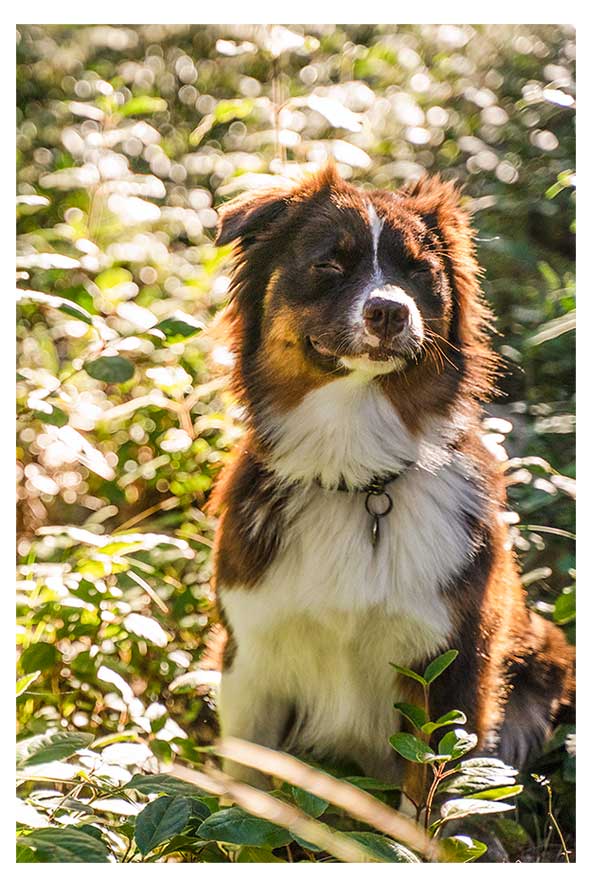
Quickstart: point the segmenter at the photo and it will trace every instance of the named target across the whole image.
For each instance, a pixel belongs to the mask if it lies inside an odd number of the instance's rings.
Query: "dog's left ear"
[[[220,217],[216,237],[216,245],[222,246],[238,240],[242,247],[248,247],[258,238],[268,233],[270,225],[277,221],[287,209],[289,193],[278,189],[255,194],[241,195],[220,208],[219,213]]]
[[[456,245],[459,239],[469,243],[473,235],[469,213],[462,204],[462,194],[458,186],[453,182],[445,182],[438,176],[425,176],[417,181],[401,189],[400,194],[404,197],[412,199],[412,209],[419,214],[425,223],[427,229],[437,234],[444,244],[449,245],[451,239]]]

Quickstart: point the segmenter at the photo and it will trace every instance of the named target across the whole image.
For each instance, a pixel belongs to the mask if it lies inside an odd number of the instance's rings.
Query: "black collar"
[[[320,487],[326,491],[333,491],[355,493],[361,493],[377,495],[383,493],[386,486],[398,479],[412,467],[414,466],[415,462],[407,462],[400,471],[374,476],[367,485],[359,487],[350,487],[342,477],[337,487],[327,487],[322,484],[320,479],[316,478],[316,482]]]

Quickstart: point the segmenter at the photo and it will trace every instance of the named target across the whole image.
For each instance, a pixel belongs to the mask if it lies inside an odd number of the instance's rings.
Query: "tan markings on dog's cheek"
[[[258,363],[261,372],[267,380],[271,388],[274,406],[282,411],[293,408],[306,394],[330,380],[330,375],[313,365],[305,354],[304,336],[301,327],[301,310],[297,313],[284,306],[265,319],[263,336],[264,344],[261,350]]]

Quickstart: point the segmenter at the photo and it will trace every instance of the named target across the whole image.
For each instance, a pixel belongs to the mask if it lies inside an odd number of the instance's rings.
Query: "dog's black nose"
[[[389,340],[401,334],[409,324],[410,316],[410,310],[406,303],[375,296],[367,300],[363,309],[363,317],[366,329],[370,334],[378,336],[381,340]]]

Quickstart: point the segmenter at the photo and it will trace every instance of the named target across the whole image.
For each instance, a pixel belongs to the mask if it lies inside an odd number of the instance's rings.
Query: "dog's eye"
[[[337,262],[333,260],[327,260],[329,261],[319,262],[312,266],[314,270],[322,273],[326,273],[339,274],[343,273],[343,269],[341,265]]]
[[[408,274],[411,279],[417,279],[417,280],[430,278],[432,274],[432,269],[430,265],[426,262],[422,262],[412,266],[409,270]]]

